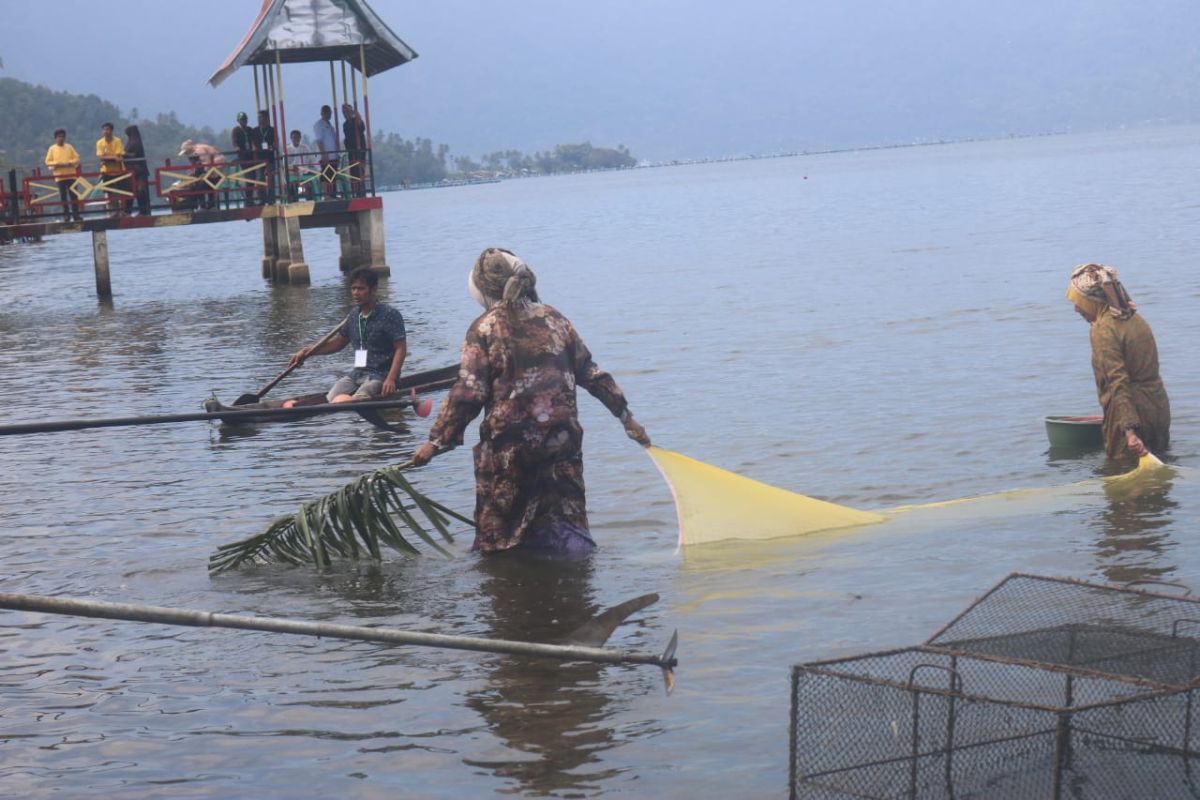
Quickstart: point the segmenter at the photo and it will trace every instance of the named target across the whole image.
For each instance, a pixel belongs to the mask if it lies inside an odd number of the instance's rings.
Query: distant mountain
[[[0,116],[0,166],[27,168],[42,165],[48,146],[53,143],[53,131],[58,128],[66,128],[68,141],[73,144],[86,164],[93,158],[94,144],[101,134],[101,125],[106,122],[113,123],[116,135],[124,140],[124,128],[133,122],[138,125],[151,163],[161,163],[167,158],[176,158],[180,145],[186,138],[221,145],[229,141],[229,131],[215,132],[209,127],[199,128],[181,123],[173,113],[159,114],[152,120],[137,118],[136,112],[124,116],[115,105],[93,94],[79,95],[56,91],[9,78],[0,78],[0,108],[5,110]]]

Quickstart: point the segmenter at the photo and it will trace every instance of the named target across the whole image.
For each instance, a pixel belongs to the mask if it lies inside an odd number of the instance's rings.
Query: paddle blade
[[[422,400],[418,400],[415,388],[410,391],[410,398],[413,404],[413,408],[417,416],[422,417],[428,417],[432,410],[432,400],[427,398]]]
[[[562,643],[596,647],[603,646],[618,626],[634,613],[658,601],[659,597],[658,593],[650,593],[626,601],[605,611],[589,620],[566,637]]]
[[[675,501],[680,528],[679,546],[700,544],[729,539],[758,540],[801,535],[827,530],[875,523],[887,519],[884,515],[859,510],[823,501],[771,486],[658,447],[649,447],[647,451],[669,485]]]
[[[232,404],[236,406],[246,405],[258,403],[260,399],[259,395],[251,393],[246,393],[239,396]]]

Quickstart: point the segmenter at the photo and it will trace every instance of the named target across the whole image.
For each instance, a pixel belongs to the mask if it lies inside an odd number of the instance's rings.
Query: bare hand
[[[290,369],[301,365],[311,353],[311,347],[305,347],[292,355],[287,366]]]
[[[431,442],[425,442],[412,455],[411,460],[415,466],[420,467],[428,463],[438,452],[437,447]]]
[[[645,447],[651,446],[651,442],[650,438],[642,425],[629,414],[623,424],[627,435],[632,439]]]
[[[1148,453],[1148,451],[1143,442],[1133,429],[1126,430],[1126,443],[1129,450],[1136,456],[1140,458]]]
[[[386,398],[392,395],[396,392],[396,384],[395,379],[387,378],[382,382],[381,395]]]

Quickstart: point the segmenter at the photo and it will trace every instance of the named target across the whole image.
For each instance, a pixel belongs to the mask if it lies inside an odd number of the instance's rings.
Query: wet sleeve
[[[450,390],[430,433],[429,440],[440,447],[461,445],[466,426],[480,413],[488,399],[491,384],[489,359],[486,342],[473,325],[469,330],[462,346],[459,377]]]
[[[1129,372],[1120,331],[1113,325],[1093,325],[1092,343],[1097,382],[1100,389],[1100,401],[1107,417],[1111,418],[1119,430],[1137,426],[1140,421],[1133,399]]]
[[[576,384],[582,387],[601,402],[614,416],[620,416],[625,410],[628,404],[624,394],[611,375],[597,366],[592,359],[591,353],[572,326],[570,333]]]

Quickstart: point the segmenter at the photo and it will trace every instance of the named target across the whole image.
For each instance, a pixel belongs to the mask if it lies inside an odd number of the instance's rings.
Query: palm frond
[[[302,505],[295,514],[276,519],[263,532],[239,541],[220,546],[209,558],[209,571],[214,574],[249,564],[276,562],[291,564],[313,564],[322,569],[336,559],[381,558],[383,546],[409,555],[421,553],[410,539],[417,538],[430,548],[447,557],[452,555],[438,542],[453,543],[448,524],[456,520],[473,527],[472,520],[426,497],[414,487],[403,474],[411,463],[382,468],[366,474],[335,492]]]

